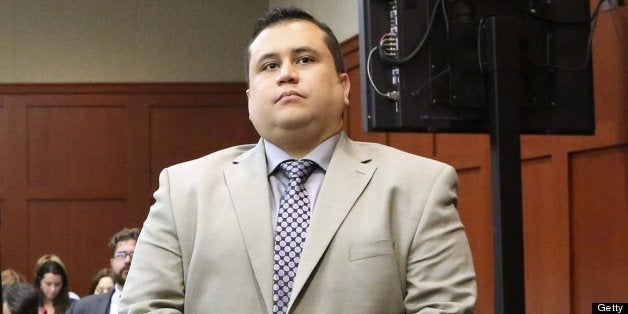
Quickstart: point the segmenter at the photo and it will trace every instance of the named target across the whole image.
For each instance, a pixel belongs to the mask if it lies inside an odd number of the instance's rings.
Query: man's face
[[[134,251],[136,243],[136,240],[130,239],[131,240],[122,241],[117,244],[116,249],[114,253],[114,257],[110,259],[111,267],[114,274],[115,282],[123,286],[124,286],[132,260],[132,255]]]
[[[293,136],[297,134],[304,141],[315,141],[319,143],[342,129],[342,112],[348,104],[349,78],[346,73],[336,73],[333,57],[324,40],[325,32],[309,21],[295,20],[280,23],[269,27],[262,31],[249,47],[249,90],[247,90],[248,99],[249,117],[258,132],[263,137],[276,144],[282,141],[284,136]]]

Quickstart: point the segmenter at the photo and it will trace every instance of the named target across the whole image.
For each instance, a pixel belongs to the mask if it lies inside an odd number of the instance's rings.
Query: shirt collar
[[[115,290],[114,294],[122,295],[120,294],[122,294],[123,286],[119,285],[121,284],[116,283],[114,286],[114,290]]]
[[[328,168],[334,149],[340,138],[340,133],[339,133],[329,138],[320,144],[314,149],[304,156],[302,159],[308,159],[314,161],[324,172]],[[272,174],[279,164],[286,160],[294,159],[279,147],[264,139],[263,141],[265,150],[268,175]]]

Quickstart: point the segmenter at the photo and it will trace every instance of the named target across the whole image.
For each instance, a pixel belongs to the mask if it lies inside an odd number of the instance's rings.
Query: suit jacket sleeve
[[[407,263],[407,294],[405,298],[406,309],[407,313],[473,313],[476,297],[476,287],[474,266],[467,238],[456,209],[457,201],[457,178],[454,168],[446,166],[433,185],[426,201],[411,245]]]
[[[135,249],[134,258],[126,281],[120,306],[120,313],[146,313],[154,309],[160,309],[160,313],[182,313],[184,301],[184,275],[180,244],[172,211],[168,168],[160,174],[158,190],[154,193],[155,203],[151,208],[143,227]]]
[[[66,314],[109,314],[110,307],[110,302],[113,295],[115,291],[112,289],[111,291],[105,294],[92,295],[86,296],[79,300],[74,301],[66,312]]]

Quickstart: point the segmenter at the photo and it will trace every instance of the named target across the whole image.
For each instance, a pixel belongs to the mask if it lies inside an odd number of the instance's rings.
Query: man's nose
[[[298,72],[294,64],[288,63],[284,63],[286,64],[282,65],[279,73],[278,82],[279,84],[286,83],[294,83],[298,82],[299,78],[298,76]]]

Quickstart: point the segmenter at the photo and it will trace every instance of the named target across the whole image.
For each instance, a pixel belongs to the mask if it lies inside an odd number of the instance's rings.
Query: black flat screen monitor
[[[359,0],[360,26],[360,67],[363,128],[367,131],[433,132],[454,133],[489,133],[491,128],[491,110],[488,99],[491,85],[487,78],[486,57],[488,44],[483,30],[488,17],[498,17],[513,28],[517,41],[516,68],[512,71],[517,78],[519,94],[515,100],[502,97],[499,105],[519,105],[519,132],[525,134],[594,134],[594,109],[591,62],[591,33],[594,16],[590,13],[588,0],[537,1],[533,0]]]

